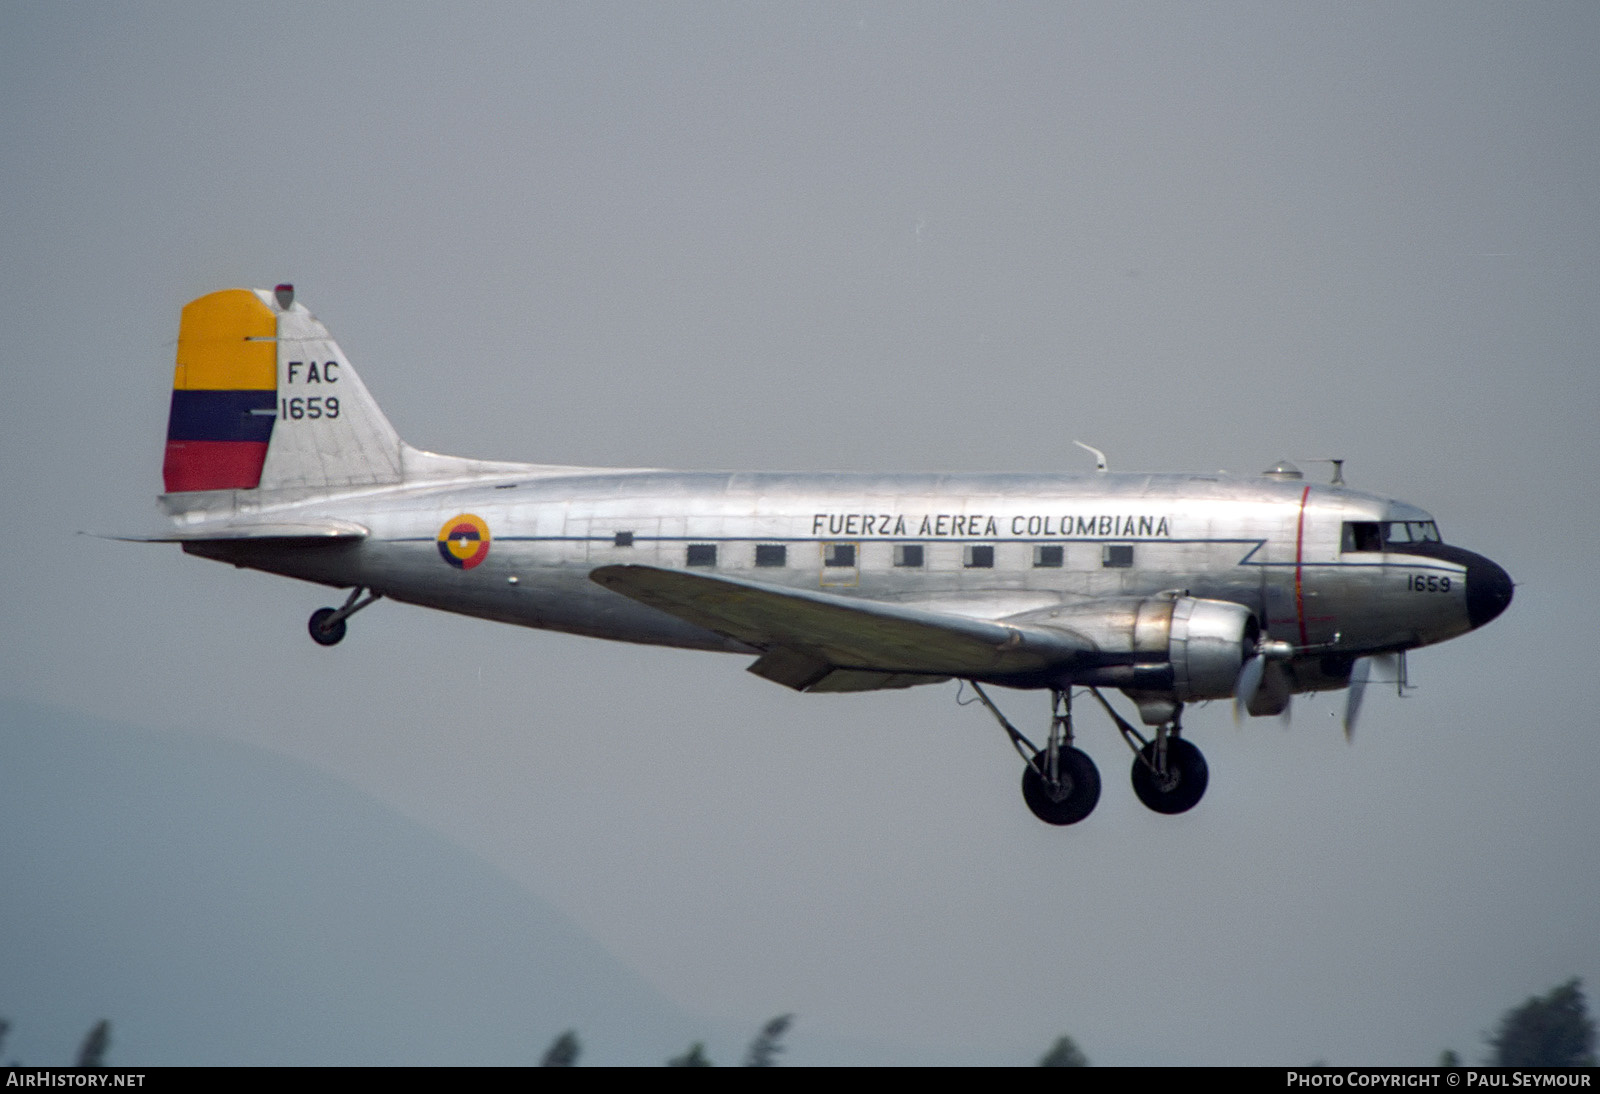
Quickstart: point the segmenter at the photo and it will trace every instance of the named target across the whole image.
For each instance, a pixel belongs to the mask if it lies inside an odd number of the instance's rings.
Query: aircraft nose
[[[1513,583],[1508,573],[1496,563],[1481,555],[1472,555],[1467,565],[1466,603],[1470,625],[1475,629],[1497,618],[1511,602],[1513,595]]]

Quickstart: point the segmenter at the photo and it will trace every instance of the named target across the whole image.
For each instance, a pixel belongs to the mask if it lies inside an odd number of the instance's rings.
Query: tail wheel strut
[[[363,600],[362,595],[366,590],[358,586],[353,588],[344,604],[339,608],[323,607],[312,613],[308,622],[308,630],[313,640],[323,646],[334,646],[342,640],[347,630],[346,620],[352,615],[382,598],[382,593],[371,592]]]

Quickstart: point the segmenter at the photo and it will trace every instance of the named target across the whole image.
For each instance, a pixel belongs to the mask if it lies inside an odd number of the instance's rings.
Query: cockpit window
[[[1441,541],[1434,521],[1415,521],[1405,522],[1395,521],[1384,524],[1384,539],[1386,544],[1436,543]]]
[[[1344,553],[1359,552],[1381,552],[1383,547],[1379,522],[1344,522],[1341,549]]]
[[[1439,543],[1441,539],[1435,521],[1391,521],[1387,522],[1344,522],[1341,546],[1342,552],[1380,552],[1390,547],[1402,548],[1408,544]]]

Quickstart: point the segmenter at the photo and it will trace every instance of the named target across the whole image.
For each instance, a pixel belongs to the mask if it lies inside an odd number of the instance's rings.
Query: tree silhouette
[[[77,1066],[81,1068],[100,1067],[104,1066],[103,1061],[110,1042],[110,1022],[102,1018],[87,1034],[79,1050]]]
[[[548,1048],[541,1062],[542,1067],[575,1067],[581,1051],[581,1043],[573,1030],[568,1030],[559,1035]]]
[[[784,1014],[771,1019],[761,1030],[753,1040],[748,1048],[744,1066],[751,1067],[768,1067],[776,1065],[776,1056],[783,1051],[781,1040],[793,1019],[793,1014]]]
[[[1553,1067],[1594,1066],[1595,1025],[1588,1015],[1579,978],[1574,978],[1541,997],[1535,996],[1505,1013],[1495,1034],[1487,1039],[1492,1051],[1488,1064],[1495,1066],[1532,1066]]]
[[[668,1067],[709,1067],[715,1065],[705,1056],[702,1042],[695,1042],[683,1055],[671,1058],[667,1062]]]
[[[1070,1036],[1062,1035],[1040,1059],[1037,1065],[1043,1067],[1083,1067],[1090,1066],[1090,1062]]]

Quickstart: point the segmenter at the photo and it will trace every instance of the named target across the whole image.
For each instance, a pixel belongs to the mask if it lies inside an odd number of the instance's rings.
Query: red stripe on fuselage
[[[242,441],[201,441],[169,440],[166,447],[163,470],[166,493],[223,489],[253,489],[258,486],[268,446],[266,442]]]
[[[1296,613],[1301,646],[1309,645],[1308,641],[1304,605],[1302,569],[1304,529],[1306,504],[1311,487],[1309,485],[1304,488],[1300,502],[1297,531],[1295,567],[1295,591]]]

